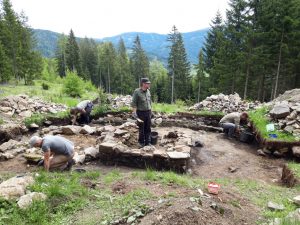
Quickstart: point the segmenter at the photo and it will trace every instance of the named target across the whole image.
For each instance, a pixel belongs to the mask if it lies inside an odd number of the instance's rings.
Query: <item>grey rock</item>
[[[29,126],[30,129],[38,129],[39,127],[40,126],[35,123],[31,123]]]
[[[92,127],[91,127],[88,125],[84,125],[81,129],[79,133],[84,134],[92,134],[96,132],[96,128]]]
[[[284,118],[290,114],[290,109],[288,104],[282,103],[280,104],[275,105],[271,111],[270,110],[270,115],[276,119],[279,119]]]
[[[10,141],[4,143],[1,145],[0,146],[0,152],[5,152],[14,148],[15,148],[20,145],[20,143],[12,139],[8,140]]]
[[[122,136],[128,133],[128,131],[124,130],[118,128],[114,133],[115,136]]]
[[[258,149],[257,152],[258,155],[262,156],[266,156],[266,155],[262,149]]]
[[[289,133],[292,133],[293,132],[295,128],[292,126],[287,126],[284,128],[284,132],[285,131]]]
[[[22,111],[19,115],[19,116],[27,118],[27,117],[31,117],[32,116],[32,112],[30,111]]]
[[[116,142],[104,142],[100,144],[99,147],[99,152],[107,152],[105,153],[113,151],[113,148],[118,145],[117,144]]]
[[[82,127],[78,126],[70,125],[65,126],[61,127],[62,134],[69,135],[74,135],[79,134],[80,130],[81,132]]]
[[[300,206],[300,195],[297,196],[293,198],[293,202],[297,205]]]
[[[293,146],[292,149],[293,155],[296,157],[300,157],[300,146]]]
[[[7,112],[11,112],[12,110],[12,108],[11,107],[7,107],[1,106],[0,109],[0,111],[7,113]]]
[[[45,194],[37,192],[34,192],[27,194],[20,197],[19,201],[17,203],[20,208],[25,209],[29,207],[34,201],[42,201],[46,200],[47,196]]]
[[[93,147],[88,147],[90,148],[86,148],[84,151],[85,155],[87,156],[91,156],[93,158],[97,158],[97,156],[99,152],[99,150],[97,148]]]
[[[190,154],[188,153],[173,151],[171,152],[167,152],[167,156],[168,154],[169,158],[174,159],[186,159],[190,158]]]
[[[0,196],[4,198],[5,199],[14,199],[19,197],[25,194],[26,187],[33,184],[34,182],[34,180],[32,176],[24,176],[20,177],[14,177],[9,179],[5,181],[0,184]]]
[[[285,207],[281,204],[277,204],[270,201],[268,203],[268,208],[272,210],[276,210],[281,211],[285,209]]]
[[[83,164],[85,160],[86,157],[85,154],[81,154],[81,155],[76,152],[73,158],[76,164]]]

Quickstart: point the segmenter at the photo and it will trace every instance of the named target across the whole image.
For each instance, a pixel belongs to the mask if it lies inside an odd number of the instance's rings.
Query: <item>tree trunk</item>
[[[279,56],[277,70],[275,84],[273,99],[275,99],[277,95],[278,83],[279,76],[281,63],[282,51],[282,45],[283,41],[284,31],[282,31],[281,39],[280,44]]]
[[[110,86],[110,69],[108,64],[108,93],[110,94],[111,93]]]
[[[174,60],[173,62],[173,69],[172,74],[173,72],[172,76],[172,80],[171,93],[171,104],[175,103],[174,102],[174,74],[175,76],[174,69]]]
[[[249,76],[250,66],[248,62],[247,66],[246,77],[244,91],[244,95],[243,99],[245,100],[247,97],[248,83],[249,79]]]
[[[198,96],[197,101],[199,104],[200,100],[200,94],[201,82],[199,78],[198,87]]]

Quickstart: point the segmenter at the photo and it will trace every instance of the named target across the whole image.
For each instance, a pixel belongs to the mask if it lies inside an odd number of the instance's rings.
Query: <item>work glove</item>
[[[138,113],[134,112],[133,111],[132,116],[135,120],[136,119],[138,118],[137,114]]]

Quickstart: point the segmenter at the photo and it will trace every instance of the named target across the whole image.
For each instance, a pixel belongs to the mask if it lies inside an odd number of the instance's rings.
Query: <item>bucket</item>
[[[156,131],[152,132],[151,133],[150,138],[151,136],[151,142],[150,140],[151,144],[152,145],[156,145],[157,144],[158,136],[158,132],[154,132]]]
[[[251,132],[243,131],[242,131],[240,135],[240,141],[246,143],[250,143],[254,140],[254,136]]]

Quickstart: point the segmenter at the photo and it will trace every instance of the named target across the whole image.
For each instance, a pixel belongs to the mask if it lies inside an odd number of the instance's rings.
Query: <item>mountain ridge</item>
[[[167,38],[168,34],[160,34],[152,32],[151,33],[141,32],[126,32],[121,34],[109,37],[99,38],[91,38],[98,43],[107,41],[111,41],[116,47],[121,37],[123,38],[126,48],[130,49],[132,48],[134,39],[138,34],[140,37],[142,46],[145,51],[150,58],[156,58],[159,60],[166,62],[168,57],[169,52]],[[57,41],[61,34],[53,31],[40,29],[33,29],[33,34],[37,43],[36,48],[45,57],[54,57]],[[207,34],[208,28],[203,29],[190,32],[182,33],[183,38],[189,62],[196,64],[198,60],[198,56],[200,49],[203,45],[205,38]],[[78,38],[79,40],[83,38]]]

